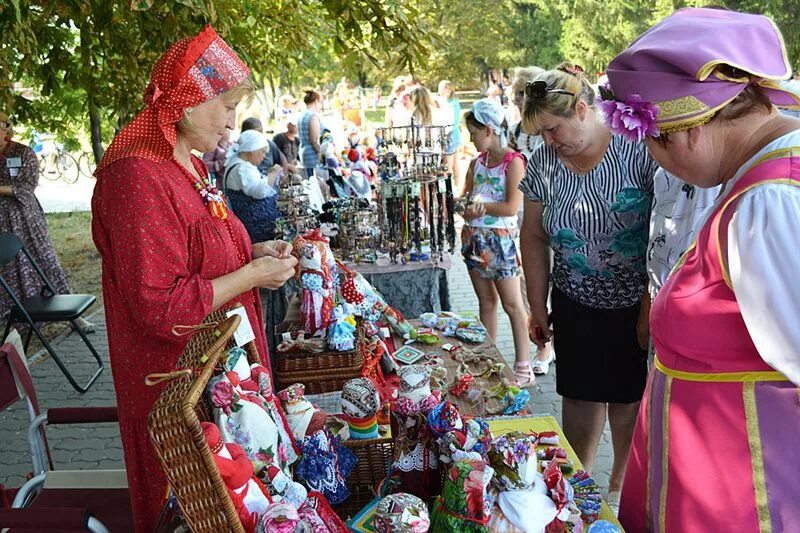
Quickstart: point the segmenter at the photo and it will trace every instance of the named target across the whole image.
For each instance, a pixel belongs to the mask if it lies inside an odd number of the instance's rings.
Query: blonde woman
[[[644,145],[628,143],[622,136],[613,135],[602,123],[595,108],[595,94],[582,73],[566,63],[559,69],[542,73],[527,87],[523,109],[523,126],[527,134],[541,134],[546,146],[534,151],[520,186],[525,198],[521,247],[531,314],[528,333],[541,350],[550,340],[551,324],[555,335],[557,391],[563,398],[563,420],[565,433],[587,470],[591,470],[606,418],[610,421],[614,451],[609,493],[611,503],[618,501],[638,406],[644,390],[647,372],[648,316],[642,300],[646,298],[647,277],[645,268],[650,204],[657,164],[650,158]],[[547,302],[549,281],[552,277],[552,315],[548,317]],[[554,260],[550,269],[551,248]]]

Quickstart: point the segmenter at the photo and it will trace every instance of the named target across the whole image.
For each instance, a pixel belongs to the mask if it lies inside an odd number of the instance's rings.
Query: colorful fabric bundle
[[[589,523],[596,521],[599,516],[602,504],[602,499],[599,488],[596,483],[587,472],[581,470],[576,473],[568,480],[574,491],[574,501],[580,512],[584,522]]]
[[[488,488],[494,473],[493,469],[484,461],[467,460],[455,463],[449,467],[445,479],[443,492],[434,503],[432,514],[431,531],[485,532],[489,530],[487,525],[491,516],[494,503],[493,498]]]
[[[427,507],[424,502],[414,495],[403,493],[398,493],[384,497],[377,505],[373,521],[374,528],[376,533],[428,533],[430,525],[430,521]]]
[[[327,339],[328,346],[335,351],[349,351],[355,349],[355,339],[356,323],[352,314],[354,310],[350,304],[342,304],[336,306],[333,310],[330,325],[328,326]]]
[[[381,400],[373,382],[369,378],[362,377],[349,380],[344,384],[341,399],[341,406],[344,420],[348,422],[351,439],[369,439],[378,437],[377,414],[381,406]]]
[[[298,383],[291,385],[278,393],[278,397],[281,401],[285,414],[288,425],[296,441],[301,442],[308,436],[324,428],[326,424],[327,414],[317,408],[304,397],[305,386]]]

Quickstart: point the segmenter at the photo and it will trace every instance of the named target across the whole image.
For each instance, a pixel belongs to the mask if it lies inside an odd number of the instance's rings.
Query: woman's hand
[[[470,221],[486,214],[485,206],[480,202],[474,202],[467,205],[464,212],[463,217],[465,221]]]
[[[252,248],[253,258],[256,259],[262,257],[272,257],[280,259],[286,258],[290,256],[293,249],[291,244],[282,240],[272,240],[252,244]]]
[[[284,285],[284,283],[294,276],[297,263],[297,259],[290,255],[284,258],[279,258],[271,256],[263,256],[255,259],[247,265],[249,275],[253,286],[258,288],[277,289]]]
[[[544,349],[546,344],[550,342],[553,332],[550,328],[549,323],[549,318],[546,309],[539,311],[532,308],[528,318],[528,330],[530,339],[540,350]]]

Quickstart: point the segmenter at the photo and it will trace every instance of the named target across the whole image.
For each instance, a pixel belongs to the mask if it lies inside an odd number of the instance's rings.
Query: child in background
[[[525,160],[523,156],[507,147],[507,125],[502,107],[491,99],[482,99],[475,103],[466,117],[466,124],[472,141],[480,154],[470,165],[465,180],[466,197],[469,201],[463,215],[466,222],[462,232],[462,250],[472,283],[479,300],[480,318],[492,340],[497,338],[497,306],[498,296],[511,323],[515,349],[514,373],[520,386],[529,386],[535,379],[530,360],[530,348],[527,330],[527,315],[521,295],[520,278],[521,269],[515,242],[518,233],[517,216],[522,199],[518,186],[524,174]]]

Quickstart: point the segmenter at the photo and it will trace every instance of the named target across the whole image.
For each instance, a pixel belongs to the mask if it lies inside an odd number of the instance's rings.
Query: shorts
[[[464,226],[461,237],[462,247],[462,252],[468,271],[476,273],[479,277],[496,281],[521,275],[520,262],[515,241],[517,230],[512,230],[496,228],[488,228]]]

